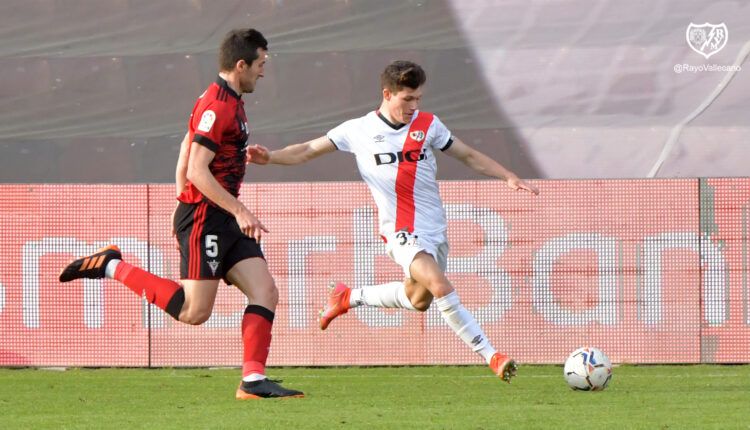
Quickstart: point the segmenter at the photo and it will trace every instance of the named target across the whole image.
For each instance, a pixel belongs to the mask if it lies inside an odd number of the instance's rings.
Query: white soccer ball
[[[609,383],[612,377],[612,366],[610,360],[601,350],[591,347],[582,347],[572,352],[567,359],[564,366],[564,376],[566,381],[571,388],[575,390],[592,391],[597,391],[605,389]]]

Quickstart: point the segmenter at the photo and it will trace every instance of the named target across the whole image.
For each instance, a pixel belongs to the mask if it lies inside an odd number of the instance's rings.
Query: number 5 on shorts
[[[214,258],[218,256],[218,235],[205,235],[205,248],[207,257]]]

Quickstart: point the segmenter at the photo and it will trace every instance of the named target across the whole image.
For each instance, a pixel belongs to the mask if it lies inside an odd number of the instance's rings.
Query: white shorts
[[[429,236],[414,234],[404,231],[399,231],[389,235],[386,239],[386,254],[403,269],[405,276],[411,277],[410,270],[410,266],[415,257],[418,253],[423,251],[433,256],[441,270],[445,272],[447,268],[447,260],[449,249],[447,238],[444,234],[434,234]]]

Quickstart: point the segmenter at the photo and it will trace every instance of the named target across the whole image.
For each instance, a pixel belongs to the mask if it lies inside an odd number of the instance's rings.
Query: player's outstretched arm
[[[486,176],[498,178],[504,180],[511,189],[518,190],[524,190],[536,195],[540,192],[535,186],[520,179],[517,175],[486,155],[472,148],[454,136],[453,143],[445,152],[449,155],[457,159],[475,171]]]
[[[268,164],[293,165],[301,164],[324,154],[332,152],[336,150],[335,146],[326,135],[322,137],[298,144],[293,144],[279,150],[271,151],[264,147],[259,145],[255,145],[247,147],[247,163]]]

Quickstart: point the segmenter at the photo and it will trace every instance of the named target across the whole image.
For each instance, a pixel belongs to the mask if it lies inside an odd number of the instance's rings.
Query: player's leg
[[[435,297],[434,301],[444,320],[462,341],[474,351],[482,356],[493,371],[505,381],[510,382],[516,371],[516,364],[511,358],[496,351],[489,341],[486,335],[472,314],[463,306],[457,293],[432,255],[425,252],[421,252],[415,256],[410,267],[412,278],[420,285],[427,289]]]
[[[412,303],[407,295],[405,285],[412,281],[408,279],[402,281],[396,281],[383,284],[366,286],[359,288],[350,288],[342,283],[333,283],[329,285],[329,295],[325,306],[319,313],[320,328],[324,331],[335,318],[347,313],[349,309],[361,306],[368,306],[386,308],[398,308],[412,310],[427,310],[416,308]]]
[[[226,275],[226,280],[237,287],[248,299],[241,325],[243,346],[242,381],[236,392],[236,398],[240,400],[270,397],[304,397],[302,392],[285,388],[267,378],[265,374],[265,367],[270,349],[272,328],[279,296],[277,288],[260,248],[254,240],[245,237],[236,244],[225,261],[230,269]]]
[[[174,229],[180,252],[180,274],[184,300],[176,318],[182,322],[193,325],[200,325],[207,321],[211,316],[221,276],[221,268],[217,263],[221,258],[227,240],[231,244],[232,237],[227,238],[222,229],[228,215],[203,202],[196,204],[179,204],[174,215]]]
[[[110,278],[118,280],[139,296],[145,296],[149,302],[154,304],[168,313],[177,320],[185,302],[185,293],[182,286],[176,282],[159,277],[123,261],[121,253],[118,247],[114,245],[110,245],[99,250],[93,254],[74,261],[64,268],[59,277],[61,283],[83,278],[94,279]]]
[[[407,278],[404,282],[404,288],[405,294],[414,308],[421,312],[427,311],[435,298],[428,289],[411,278]]]
[[[329,285],[331,292],[326,308],[323,312],[330,311],[335,307],[339,307],[339,314],[348,312],[349,309],[361,306],[367,306],[387,308],[399,308],[423,312],[428,310],[433,298],[429,290],[416,282],[412,278],[408,277],[401,281],[395,281],[387,283],[367,286],[359,288],[350,288],[341,283]]]
[[[101,278],[106,277],[118,280],[138,295],[146,297],[149,302],[164,310],[176,320],[189,324],[197,325],[207,321],[211,314],[221,274],[221,268],[216,263],[221,260],[224,244],[229,245],[236,239],[232,234],[226,235],[224,231],[228,215],[204,203],[194,204],[179,203],[174,218],[174,227],[180,250],[181,261],[180,270],[182,279],[180,283],[157,276],[122,260],[122,256],[119,249],[113,245],[101,249],[92,255],[73,262],[64,269],[60,276],[60,281],[65,282],[80,278]]]
[[[416,308],[408,298],[407,289],[413,282],[410,278],[406,278],[402,281],[395,281],[383,284],[371,285],[351,290],[349,301],[350,307],[356,307],[364,305],[373,307],[392,308],[399,308],[413,310],[421,310]]]
[[[332,321],[339,316],[347,313],[349,309],[361,306],[367,306],[387,308],[396,308],[423,311],[429,307],[429,301],[426,295],[417,302],[411,301],[407,293],[407,288],[413,288],[409,273],[409,264],[417,253],[424,250],[423,246],[418,243],[415,236],[405,232],[396,232],[387,238],[386,251],[390,258],[403,268],[406,279],[402,281],[397,281],[357,288],[350,288],[342,283],[333,284],[329,285],[329,295],[325,307],[320,311],[319,320],[321,329],[325,330]],[[404,240],[401,239],[400,234],[404,234]]]
[[[200,325],[207,321],[211,316],[216,296],[218,290],[219,280],[190,280],[184,279],[180,281],[183,287],[185,296],[184,304],[179,315],[178,321],[192,325]]]
[[[242,378],[247,381],[265,379],[265,366],[269,351],[271,340],[271,334],[275,313],[275,309],[278,299],[278,293],[273,279],[267,269],[266,262],[261,258],[250,258],[238,262],[227,275],[227,279],[241,291],[248,298],[248,304],[245,309],[242,321],[242,338],[244,346],[243,351]]]

